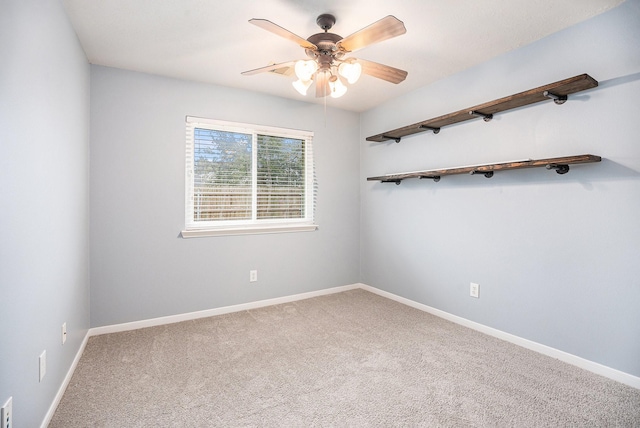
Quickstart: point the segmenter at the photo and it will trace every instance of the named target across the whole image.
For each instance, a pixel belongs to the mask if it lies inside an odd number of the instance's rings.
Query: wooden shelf
[[[589,154],[534,160],[530,159],[491,164],[476,165],[421,171],[403,173],[391,174],[375,177],[368,177],[367,180],[372,181],[389,182],[399,184],[402,180],[411,178],[428,179],[439,181],[442,176],[461,174],[481,174],[488,178],[492,177],[495,171],[542,167],[549,169],[553,169],[559,174],[566,174],[569,170],[569,165],[575,164],[601,162],[601,157]]]
[[[598,86],[598,82],[587,74],[583,74],[574,77],[516,94],[482,104],[462,110],[389,131],[366,138],[367,141],[380,142],[391,140],[398,142],[404,137],[419,133],[432,131],[437,134],[443,127],[483,116],[485,121],[490,121],[494,114],[508,110],[544,101],[553,99],[556,104],[561,104],[565,102],[568,95]]]

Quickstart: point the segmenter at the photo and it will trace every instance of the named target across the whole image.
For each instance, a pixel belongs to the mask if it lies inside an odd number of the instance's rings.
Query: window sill
[[[313,224],[312,225],[306,224],[304,225],[276,225],[251,227],[235,228],[203,229],[197,230],[199,229],[185,230],[181,231],[182,238],[190,238],[207,237],[220,236],[243,235],[279,233],[298,232],[305,232],[317,230],[318,226]]]

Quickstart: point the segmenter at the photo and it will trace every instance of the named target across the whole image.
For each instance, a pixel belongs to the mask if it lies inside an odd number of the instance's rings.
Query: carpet
[[[438,427],[640,427],[640,391],[568,364],[450,322],[360,289],[273,306],[155,327],[91,337],[49,427],[305,427],[346,426],[361,427],[419,426]]]

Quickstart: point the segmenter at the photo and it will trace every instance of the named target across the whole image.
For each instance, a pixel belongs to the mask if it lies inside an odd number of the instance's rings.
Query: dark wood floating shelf
[[[568,99],[568,95],[599,86],[598,82],[587,74],[583,74],[574,77],[526,91],[462,110],[413,124],[366,138],[367,141],[380,142],[391,140],[398,142],[404,137],[423,132],[431,131],[435,134],[439,133],[441,128],[450,125],[473,119],[479,117],[488,122],[492,119],[494,114],[551,99],[557,104],[562,104]]]
[[[392,174],[375,177],[368,177],[367,180],[372,181],[379,181],[385,183],[393,183],[400,184],[402,180],[411,178],[428,179],[432,179],[437,182],[443,176],[461,174],[481,174],[488,178],[492,177],[495,171],[542,167],[555,170],[559,174],[564,174],[569,172],[569,165],[574,164],[600,162],[602,157],[589,154],[581,155],[533,160],[532,159],[513,161],[501,163],[477,165],[431,170]]]

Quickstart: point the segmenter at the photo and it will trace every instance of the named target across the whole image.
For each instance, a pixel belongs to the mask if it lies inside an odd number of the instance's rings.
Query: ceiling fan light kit
[[[306,95],[310,87],[315,83],[315,96],[339,98],[347,92],[348,88],[340,77],[346,80],[347,84],[355,84],[363,73],[397,84],[405,80],[408,72],[385,65],[350,57],[344,58],[346,54],[373,44],[405,33],[406,29],[401,21],[390,15],[344,38],[336,34],[327,32],[336,22],[335,16],[328,14],[323,14],[317,17],[316,22],[324,32],[315,34],[306,39],[300,37],[270,21],[262,19],[251,19],[249,22],[266,30],[295,42],[305,49],[305,53],[310,59],[293,61],[267,66],[241,73],[249,75],[282,69],[293,69],[298,80],[292,82],[293,87],[302,95]]]

